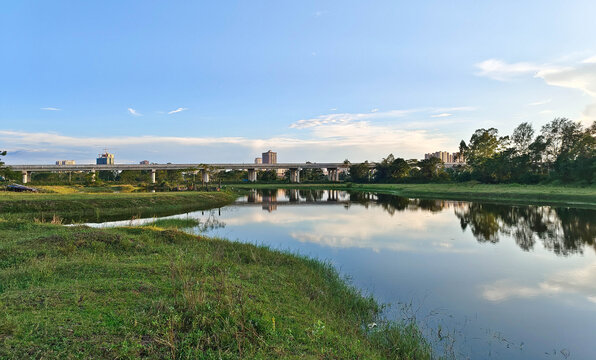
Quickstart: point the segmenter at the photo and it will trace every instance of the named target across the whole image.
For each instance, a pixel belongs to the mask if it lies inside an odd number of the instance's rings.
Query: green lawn
[[[59,214],[93,211],[121,216],[132,210],[151,209],[157,211],[220,206],[234,200],[236,194],[228,192],[187,193],[84,194],[1,194],[0,199],[0,359],[38,358],[43,359],[134,359],[138,358],[161,359],[264,359],[277,358],[300,359],[431,359],[430,346],[413,322],[401,323],[384,321],[378,316],[381,308],[371,297],[364,296],[339,277],[333,267],[315,260],[252,245],[190,235],[176,229],[197,225],[196,220],[186,219],[158,220],[146,226],[109,229],[97,229],[81,226],[68,227],[34,220],[41,212]],[[373,322],[379,325],[368,329]]]
[[[431,354],[428,345],[413,324],[382,324],[377,316],[380,308],[372,298],[365,297],[341,280],[332,267],[317,261],[256,246],[193,236],[173,229],[154,227],[97,229],[0,220],[0,358],[14,359],[33,358],[53,359],[84,358],[122,359],[149,358],[202,359],[275,358],[327,359],[429,359]],[[371,331],[367,325],[376,322],[380,325]]]
[[[185,192],[129,193],[73,193],[69,194],[35,193],[36,194],[0,192],[0,214],[6,218],[46,221],[52,221],[56,219],[63,222],[86,222],[116,220],[124,218],[162,216],[223,206],[235,200],[236,194],[229,192]]]
[[[253,184],[231,185],[230,187],[239,189],[254,188],[293,188],[316,189],[337,189],[357,191],[371,191],[410,197],[463,200],[468,200],[530,204],[542,204],[567,205],[585,207],[596,207],[596,186],[586,187],[542,185],[492,184],[459,183],[439,184],[366,184],[342,183],[340,184],[285,184],[281,185],[267,184]]]

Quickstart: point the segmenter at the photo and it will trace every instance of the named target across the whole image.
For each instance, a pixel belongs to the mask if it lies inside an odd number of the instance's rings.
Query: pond
[[[202,225],[187,231],[267,246],[329,261],[358,288],[390,306],[387,317],[414,316],[440,353],[452,351],[460,358],[483,359],[595,359],[596,301],[596,211],[564,207],[524,206],[458,201],[410,199],[389,195],[353,192],[285,189],[281,190],[253,190],[234,204],[220,209],[187,213],[169,217],[190,217],[199,219]],[[90,225],[97,226],[112,226],[132,223],[125,221]],[[139,219],[132,224],[138,224],[155,219]]]

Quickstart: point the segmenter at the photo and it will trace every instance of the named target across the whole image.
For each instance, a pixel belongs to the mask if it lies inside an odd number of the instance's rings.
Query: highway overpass
[[[329,180],[334,181],[339,181],[339,170],[348,168],[352,164],[338,163],[308,163],[288,163],[266,164],[241,163],[183,164],[118,164],[106,165],[88,164],[66,165],[5,165],[13,171],[21,171],[23,176],[23,183],[28,183],[31,179],[31,172],[88,172],[93,174],[97,171],[118,171],[137,170],[151,171],[151,180],[154,184],[156,179],[155,175],[157,171],[170,170],[184,170],[188,171],[201,172],[203,182],[209,182],[209,174],[213,172],[229,170],[244,170],[248,171],[248,177],[249,181],[253,182],[257,180],[257,170],[274,170],[279,169],[290,170],[290,181],[296,183],[300,183],[300,170],[305,169],[327,169]],[[370,168],[374,168],[374,163],[369,163]]]

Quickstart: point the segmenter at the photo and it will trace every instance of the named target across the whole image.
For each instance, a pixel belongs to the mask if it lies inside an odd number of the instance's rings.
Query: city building
[[[439,152],[430,153],[426,153],[424,157],[425,159],[429,159],[434,157],[439,159],[445,163],[465,163],[465,160],[461,157],[460,157],[458,152],[451,153],[444,151],[437,151]]]
[[[74,165],[77,163],[73,160],[59,160],[54,163],[57,165]]]
[[[149,165],[150,163],[148,160],[144,160],[142,161],[138,164],[145,165]]]
[[[111,154],[107,152],[97,155],[99,156],[96,160],[96,164],[99,165],[113,165],[114,163],[114,154]]]
[[[258,157],[256,157],[254,161],[255,164],[262,164],[262,158]]]
[[[277,164],[277,153],[270,150],[266,151],[268,152],[262,153],[262,163],[265,164]]]

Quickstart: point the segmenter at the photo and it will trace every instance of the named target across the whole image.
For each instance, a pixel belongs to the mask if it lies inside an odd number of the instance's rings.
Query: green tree
[[[518,155],[526,155],[529,151],[529,146],[531,145],[534,135],[534,130],[531,124],[524,122],[517,126],[514,131],[512,136],[512,140],[516,151]]]
[[[355,164],[350,165],[349,170],[351,181],[359,183],[365,183],[370,181],[370,170],[368,160],[363,163]]]

